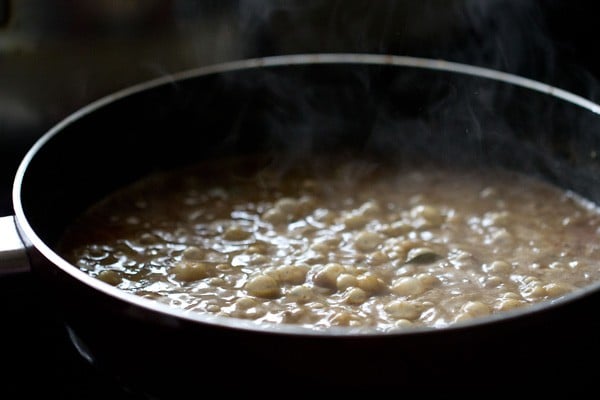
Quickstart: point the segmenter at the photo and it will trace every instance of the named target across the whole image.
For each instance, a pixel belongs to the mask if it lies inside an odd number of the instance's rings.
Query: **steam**
[[[244,84],[264,87],[272,105],[265,117],[270,143],[274,148],[284,146],[288,157],[294,159],[338,141],[348,139],[376,154],[408,162],[423,156],[440,158],[446,161],[463,160],[467,162],[490,160],[543,175],[558,183],[587,190],[596,172],[594,154],[600,154],[599,116],[550,100],[550,96],[530,93],[511,85],[457,78],[408,70],[394,76],[383,77],[365,68],[352,68],[351,75],[343,79],[350,88],[326,89],[307,86],[300,76],[285,76],[267,72]],[[371,53],[403,55],[445,60],[484,67],[519,75],[570,90],[574,81],[580,95],[593,99],[599,85],[591,74],[567,64],[548,23],[547,8],[555,7],[554,3],[531,0],[397,1],[386,0],[302,1],[248,0],[239,2],[239,33],[247,39],[242,47],[245,57],[306,53]],[[320,82],[335,79],[335,74],[320,69],[313,74],[325,74]],[[361,120],[354,127],[347,118]],[[600,199],[600,193],[591,193],[592,197]],[[425,95],[419,85],[429,91]]]

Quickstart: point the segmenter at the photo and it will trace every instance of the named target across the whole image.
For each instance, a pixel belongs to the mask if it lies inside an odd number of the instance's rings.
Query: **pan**
[[[186,166],[200,161],[266,153],[281,168],[297,165],[316,155],[351,154],[385,160],[397,166],[423,159],[474,168],[493,165],[534,176],[595,201],[600,201],[600,165],[597,156],[600,145],[600,107],[586,99],[547,84],[493,70],[439,60],[376,54],[307,54],[248,59],[185,71],[121,90],[78,110],[44,134],[26,154],[15,176],[13,191],[14,215],[1,218],[0,266],[3,274],[25,271],[34,275],[44,289],[44,301],[50,301],[81,356],[135,392],[155,398],[170,398],[181,393],[201,393],[208,385],[224,391],[236,388],[257,393],[273,393],[280,383],[293,394],[323,388],[341,390],[395,388],[424,390],[430,384],[446,387],[489,387],[496,382],[525,381],[547,386],[548,382],[585,382],[593,377],[593,370],[581,367],[579,359],[599,354],[600,319],[596,313],[600,283],[595,283],[554,300],[439,328],[420,327],[390,332],[359,332],[345,328],[317,331],[298,326],[254,324],[244,320],[185,312],[126,292],[92,277],[65,260],[56,247],[62,235],[78,216],[104,196],[149,174]]]

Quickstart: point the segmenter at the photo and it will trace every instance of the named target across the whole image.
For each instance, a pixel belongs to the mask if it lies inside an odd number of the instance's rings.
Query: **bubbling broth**
[[[381,332],[413,326],[441,328],[462,321],[555,299],[600,279],[598,234],[600,214],[593,203],[533,177],[494,168],[459,169],[422,166],[392,168],[365,161],[316,162],[285,170],[257,160],[223,160],[150,176],[117,192],[92,207],[72,225],[59,243],[60,254],[83,271],[123,290],[184,310],[252,320],[258,323],[296,324],[315,329],[343,326],[365,328]]]

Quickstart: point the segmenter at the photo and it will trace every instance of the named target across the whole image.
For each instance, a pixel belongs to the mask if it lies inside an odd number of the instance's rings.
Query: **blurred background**
[[[386,53],[444,59],[494,68],[547,82],[595,100],[598,96],[598,75],[600,71],[600,57],[597,52],[597,1],[535,0],[377,0],[199,0],[0,0],[0,172],[0,213],[10,213],[7,185],[26,149],[51,126],[80,107],[98,98],[129,85],[193,67],[242,58],[281,54],[313,52],[355,52]]]
[[[203,65],[244,58],[281,54],[327,52],[385,53],[442,59],[493,68],[539,80],[570,91],[595,101],[599,101],[600,55],[598,50],[598,1],[535,0],[326,0],[52,0],[0,0],[0,215],[12,215],[10,192],[16,168],[29,147],[52,126],[79,108],[105,95],[133,84]],[[97,398],[92,395],[116,398],[109,385],[76,357],[59,322],[52,320],[32,294],[27,276],[0,280],[0,303],[5,305],[3,337],[5,345],[0,356],[14,376],[45,376],[45,390],[59,398]]]

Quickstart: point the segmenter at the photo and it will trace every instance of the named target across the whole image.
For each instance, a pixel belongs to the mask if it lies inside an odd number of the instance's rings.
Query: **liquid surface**
[[[364,162],[304,166],[303,170],[285,170],[242,162],[209,164],[148,178],[118,192],[93,207],[72,226],[61,242],[60,251],[66,259],[91,275],[131,293],[187,310],[252,320],[261,323],[285,323],[320,329],[337,326],[365,327],[381,332],[413,326],[444,327],[457,322],[554,299],[600,280],[599,214],[593,205],[571,193],[526,176],[499,170],[455,170],[443,168],[388,169]]]

